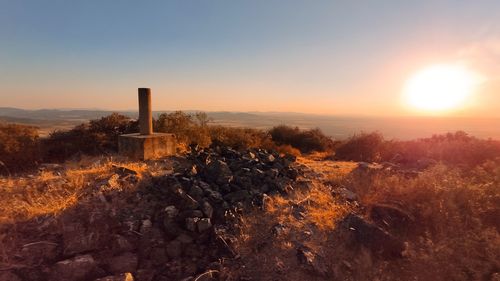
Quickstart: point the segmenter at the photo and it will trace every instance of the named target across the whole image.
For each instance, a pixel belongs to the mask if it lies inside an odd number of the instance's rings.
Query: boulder
[[[97,263],[96,262],[91,255],[81,255],[70,259],[58,262],[52,267],[49,280],[58,281],[66,281],[70,280],[75,281],[80,281],[91,279],[95,276],[98,271]]]
[[[63,225],[62,231],[64,247],[64,256],[72,256],[76,254],[87,252],[98,249],[102,246],[103,242],[108,240],[108,236],[109,236],[107,232],[100,231],[100,227],[93,228],[93,227],[86,228],[83,223],[79,222],[74,222]]]
[[[246,190],[239,190],[241,191],[237,191],[229,193],[225,196],[224,195],[224,199],[232,203],[246,200],[251,199],[250,193]]]
[[[135,248],[133,244],[128,241],[128,239],[121,235],[116,235],[112,237],[114,238],[111,243],[111,247],[113,251],[113,253],[118,254],[126,252],[131,251]]]
[[[111,258],[107,263],[110,272],[114,274],[119,274],[129,272],[133,272],[136,270],[138,263],[138,259],[137,255],[129,252],[122,254],[122,255]]]
[[[354,234],[354,237],[357,242],[370,249],[376,254],[386,258],[400,258],[405,248],[405,243],[374,224],[369,222],[358,216],[350,213],[342,222],[345,227]]]
[[[172,219],[176,217],[179,213],[179,211],[175,206],[171,205],[172,206],[168,206],[164,209],[165,215],[166,217]]]
[[[199,232],[201,233],[206,231],[212,228],[212,224],[210,218],[201,218],[197,223],[197,227]]]
[[[214,210],[212,206],[209,202],[205,201],[201,204],[201,210],[206,217],[208,218],[212,218]]]
[[[200,219],[201,218],[186,218],[185,223],[185,225],[186,229],[192,232],[195,232],[197,228],[197,224]]]
[[[231,182],[232,178],[233,177],[232,172],[227,163],[221,160],[214,160],[216,161],[211,161],[206,167],[205,173],[205,177],[210,181],[219,184],[223,184]]]
[[[30,243],[23,246],[21,251],[21,255],[26,264],[35,265],[45,263],[50,263],[58,259],[61,255],[61,250],[58,244],[53,242],[45,241],[40,242]]]
[[[403,230],[407,228],[410,223],[414,221],[413,216],[395,204],[377,203],[370,206],[370,217],[372,220],[380,225],[384,225],[391,229],[396,230]]]
[[[297,257],[299,264],[303,265],[308,271],[321,276],[328,276],[328,271],[324,261],[322,257],[321,257],[310,248],[306,246],[300,246],[297,250]]]
[[[22,279],[15,274],[8,271],[4,271],[6,272],[0,272],[0,280],[5,281],[22,281]]]
[[[177,258],[181,256],[182,254],[182,246],[181,242],[176,240],[172,240],[167,244],[167,248],[166,250],[169,257],[173,258]]]

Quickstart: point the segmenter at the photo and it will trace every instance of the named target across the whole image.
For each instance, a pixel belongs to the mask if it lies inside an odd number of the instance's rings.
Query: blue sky
[[[155,109],[188,109],[242,111],[289,111],[334,114],[406,114],[400,103],[401,88],[409,75],[428,64],[464,61],[492,79],[479,101],[466,114],[495,114],[494,106],[500,105],[498,95],[498,68],[500,33],[500,1],[203,1],[136,1],[0,0],[0,105],[28,108],[87,108],[132,109],[136,107],[136,88],[152,87]]]

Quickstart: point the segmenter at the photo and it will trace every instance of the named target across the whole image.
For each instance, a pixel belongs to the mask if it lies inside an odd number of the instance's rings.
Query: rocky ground
[[[57,194],[61,206],[51,206],[38,213],[31,211],[31,216],[21,216],[21,211],[12,212],[10,217],[4,217],[0,227],[1,249],[0,280],[10,281],[29,280],[109,280],[137,280],[141,281],[164,280],[397,280],[406,273],[408,246],[396,234],[414,219],[400,206],[389,204],[373,205],[368,212],[359,204],[356,193],[335,183],[336,178],[355,173],[365,177],[382,170],[391,172],[392,166],[375,166],[364,163],[342,163],[317,159],[282,156],[262,150],[237,151],[222,147],[203,150],[192,149],[186,156],[145,163],[146,167],[123,165],[118,161],[101,161],[85,167],[87,177],[76,177],[59,166],[47,166],[42,173],[53,175],[37,186],[34,194]],[[16,194],[12,200],[35,202],[29,196]],[[53,186],[69,189],[79,186],[78,192],[66,194]],[[14,182],[29,185],[30,177]],[[393,273],[382,277],[379,273],[382,269]]]

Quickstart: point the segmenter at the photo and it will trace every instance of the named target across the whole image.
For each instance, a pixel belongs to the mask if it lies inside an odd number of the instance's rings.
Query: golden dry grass
[[[323,180],[319,178],[313,178],[309,189],[297,188],[286,196],[278,195],[267,197],[264,201],[264,208],[260,210],[255,210],[250,214],[242,218],[241,229],[241,235],[236,247],[247,267],[243,271],[243,275],[251,276],[257,280],[329,280],[323,277],[311,275],[307,270],[298,270],[301,266],[297,260],[297,247],[306,246],[317,252],[321,252],[328,240],[331,232],[339,221],[356,208],[344,200],[333,195],[330,187],[323,184]],[[333,173],[343,177],[356,166],[351,163],[335,163],[331,161],[325,161],[321,164],[309,158],[299,157],[298,162],[309,166],[318,166],[319,172],[328,174]],[[283,233],[276,233],[276,227],[283,228]],[[297,209],[301,214],[297,216]]]
[[[124,188],[112,180],[112,175],[116,173],[114,165],[127,168],[137,172],[140,179],[146,172],[152,173],[160,169],[154,165],[149,166],[143,163],[132,162],[119,158],[115,159],[102,157],[87,157],[77,162],[68,162],[56,168],[52,167],[32,175],[25,175],[13,177],[0,177],[0,224],[28,220],[35,217],[45,215],[54,215],[76,204],[82,197],[99,189],[105,184],[109,188]]]

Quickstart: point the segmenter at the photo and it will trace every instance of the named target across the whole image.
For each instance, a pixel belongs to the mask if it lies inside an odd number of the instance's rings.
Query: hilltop
[[[243,280],[493,280],[498,279],[500,243],[498,219],[500,202],[500,145],[496,141],[479,139],[460,132],[411,141],[386,140],[378,133],[356,135],[343,142],[335,142],[316,130],[307,131],[281,125],[268,131],[210,125],[203,114],[170,113],[159,117],[154,130],[176,133],[180,144],[177,155],[157,160],[131,161],[116,154],[116,135],[135,129],[135,121],[119,115],[108,116],[40,140],[33,128],[16,125],[0,127],[1,149],[5,167],[0,178],[0,280]],[[8,154],[12,162],[5,161]]]

